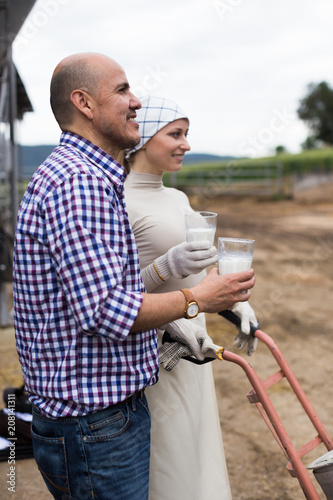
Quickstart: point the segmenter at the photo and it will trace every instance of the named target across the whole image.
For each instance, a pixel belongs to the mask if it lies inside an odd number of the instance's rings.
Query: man
[[[60,144],[37,170],[30,182],[20,207],[17,224],[14,261],[14,300],[17,347],[27,389],[33,404],[32,434],[36,461],[53,498],[140,499],[148,498],[150,419],[143,390],[158,380],[158,359],[156,327],[182,317],[228,309],[236,302],[248,300],[254,281],[253,270],[221,277],[215,268],[204,280],[189,291],[163,294],[146,294],[140,274],[137,248],[126,214],[123,195],[124,168],[114,160],[125,149],[133,146],[141,140],[135,118],[141,102],[132,94],[124,71],[115,61],[101,54],[87,53],[69,56],[56,66],[51,83],[51,107],[62,131]],[[201,258],[211,263],[215,258],[203,251]]]

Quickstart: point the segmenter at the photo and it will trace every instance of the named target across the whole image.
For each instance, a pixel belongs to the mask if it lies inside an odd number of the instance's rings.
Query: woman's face
[[[179,119],[170,123],[164,127],[149,140],[144,147],[145,153],[145,166],[150,173],[161,174],[164,172],[175,172],[181,169],[183,158],[186,152],[190,150],[190,147],[186,137],[187,135],[189,124],[186,119]]]

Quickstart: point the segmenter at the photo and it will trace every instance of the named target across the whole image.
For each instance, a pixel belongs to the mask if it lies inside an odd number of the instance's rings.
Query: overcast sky
[[[298,120],[296,111],[300,100],[306,94],[308,83],[324,81],[333,84],[333,31],[332,27],[333,9],[332,0],[117,0],[37,0],[13,45],[13,58],[34,108],[34,113],[27,113],[18,130],[21,144],[58,144],[60,133],[49,106],[49,83],[54,68],[61,59],[72,53],[91,51],[104,53],[119,62],[124,69],[134,92],[139,96],[148,93],[176,100],[188,114],[191,122],[189,135],[192,151],[223,155],[260,157],[271,153],[277,145],[283,145],[292,153],[300,152],[300,145],[309,133],[303,122]]]

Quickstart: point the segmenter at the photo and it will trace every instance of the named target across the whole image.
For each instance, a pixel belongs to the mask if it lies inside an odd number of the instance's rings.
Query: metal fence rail
[[[190,193],[214,196],[222,194],[265,195],[282,195],[284,189],[283,174],[284,174],[282,162],[260,164],[253,166],[241,166],[233,163],[212,168],[208,167],[196,168],[185,168],[178,173],[171,174],[166,178],[166,182],[169,186],[182,189]]]

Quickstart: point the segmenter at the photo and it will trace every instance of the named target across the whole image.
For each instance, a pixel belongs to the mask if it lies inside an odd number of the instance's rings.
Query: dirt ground
[[[206,199],[196,197],[191,200],[196,207],[216,211],[219,215],[217,236],[249,237],[256,240],[253,266],[256,272],[256,284],[250,300],[260,322],[260,328],[274,339],[329,434],[333,437],[333,396],[332,373],[333,327],[332,295],[333,289],[333,184],[302,192],[296,199],[277,201],[249,198],[237,199],[233,197]],[[300,500],[305,498],[297,480],[289,475],[286,469],[287,460],[255,406],[248,403],[246,395],[251,387],[245,372],[235,363],[215,361],[213,365],[224,444],[231,485],[233,500]],[[287,382],[283,380],[267,391],[292,441],[297,448],[315,437],[316,433]],[[208,330],[214,341],[248,360],[262,381],[280,369],[267,347],[261,342],[251,359],[242,351],[236,351],[232,343],[236,328],[218,315],[208,315]],[[50,500],[33,460],[21,460],[16,462],[16,494],[8,493],[7,484],[8,463],[0,463],[0,497],[5,498]],[[21,374],[16,355],[12,328],[0,329],[0,389],[21,384]],[[306,466],[328,450],[321,445],[302,459]],[[326,498],[320,487],[313,481],[321,500]]]

